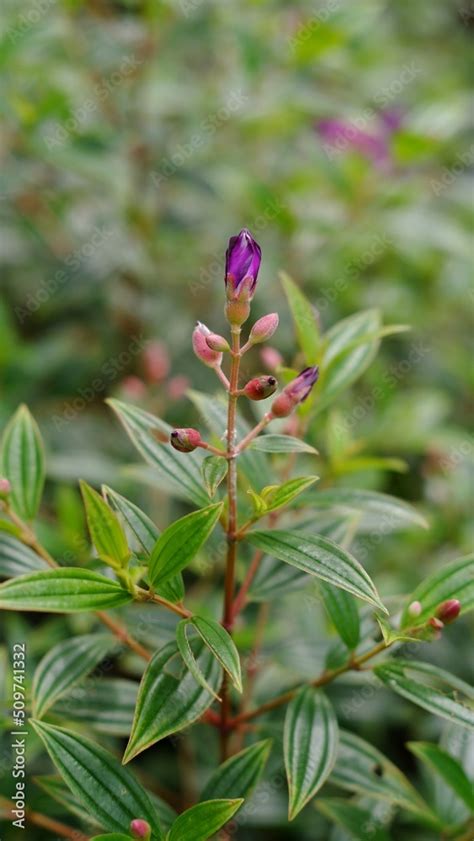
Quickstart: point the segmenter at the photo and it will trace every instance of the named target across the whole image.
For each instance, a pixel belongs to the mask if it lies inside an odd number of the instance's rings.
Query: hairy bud
[[[143,841],[148,841],[151,837],[151,828],[150,824],[146,821],[142,819],[133,819],[130,824],[130,830],[133,837],[137,839],[141,839]]]
[[[456,620],[459,615],[461,608],[461,603],[456,599],[449,599],[439,605],[436,611],[436,617],[445,624],[448,624]]]
[[[8,479],[1,477],[0,478],[0,498],[6,498],[9,494],[11,490],[11,485]]]
[[[295,407],[306,400],[312,388],[317,381],[319,376],[319,370],[318,366],[305,368],[293,381],[288,384],[272,405],[271,410],[272,414],[276,417],[286,417],[293,411]]]
[[[245,395],[250,399],[254,401],[257,401],[265,399],[272,395],[277,390],[278,385],[276,378],[270,375],[264,375],[250,380],[243,389]]]
[[[252,345],[266,341],[274,334],[277,329],[279,322],[279,317],[277,313],[271,313],[257,320],[253,326],[250,333],[248,343]]]
[[[201,444],[202,440],[199,431],[193,428],[182,428],[173,430],[170,436],[170,442],[174,449],[180,452],[192,452]]]
[[[206,365],[210,367],[220,367],[222,360],[222,353],[214,350],[209,347],[207,343],[207,337],[213,335],[209,329],[205,325],[198,321],[193,332],[192,339],[193,349],[197,357]]]
[[[211,333],[206,336],[206,342],[209,348],[220,353],[224,352],[228,352],[230,349],[229,343],[227,341],[222,335]]]

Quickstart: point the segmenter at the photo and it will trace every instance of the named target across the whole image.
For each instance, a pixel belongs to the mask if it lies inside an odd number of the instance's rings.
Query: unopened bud
[[[456,620],[459,615],[461,608],[461,603],[456,599],[449,599],[439,605],[436,611],[436,617],[445,624],[448,624]]]
[[[254,401],[257,401],[265,399],[274,394],[278,386],[276,378],[270,375],[264,375],[250,380],[243,389],[245,395],[250,399]]]
[[[0,498],[1,498],[5,499],[9,494],[11,490],[11,485],[8,479],[1,477],[0,478]]]
[[[196,355],[203,363],[210,367],[220,367],[222,360],[222,353],[214,350],[209,347],[207,343],[207,337],[212,335],[210,330],[205,325],[198,321],[193,332],[192,339],[193,348]]]
[[[288,384],[272,405],[271,410],[274,417],[285,417],[289,415],[295,407],[306,400],[312,388],[317,381],[319,376],[319,370],[318,366],[305,368],[293,381]]]
[[[275,332],[279,323],[279,317],[277,313],[271,313],[257,320],[253,326],[250,333],[248,342],[253,345],[268,340]]]
[[[222,335],[211,333],[206,336],[206,342],[209,348],[220,353],[230,351],[230,347],[228,342]]]
[[[420,602],[418,601],[414,601],[409,605],[408,610],[409,617],[416,618],[421,614],[422,610],[422,606]]]
[[[261,349],[260,353],[260,357],[265,367],[272,371],[278,370],[282,366],[284,361],[282,356],[279,351],[275,348],[269,346]]]
[[[191,452],[197,448],[201,444],[202,440],[199,431],[193,428],[181,428],[173,430],[170,436],[170,442],[174,449],[180,452]]]
[[[261,260],[261,249],[248,230],[243,228],[238,235],[230,238],[226,253],[225,282],[228,300],[246,299],[251,300],[255,291]]]
[[[143,353],[143,366],[145,375],[148,381],[154,383],[160,382],[166,378],[169,372],[170,364],[168,352],[165,345],[159,341],[151,341],[146,346]]]
[[[151,828],[150,824],[146,821],[142,819],[133,819],[130,824],[130,830],[134,838],[139,839],[143,841],[148,841],[151,837]]]

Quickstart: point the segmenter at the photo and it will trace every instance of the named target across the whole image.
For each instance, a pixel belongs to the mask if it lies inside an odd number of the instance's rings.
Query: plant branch
[[[236,447],[236,451],[239,455],[244,449],[246,449],[253,439],[259,435],[259,434],[274,418],[271,412],[267,412],[261,420],[240,442],[237,448]]]
[[[227,553],[224,592],[223,626],[231,633],[233,622],[233,605],[237,551],[236,531],[237,527],[237,470],[235,442],[236,430],[236,411],[237,407],[240,361],[240,328],[232,327],[232,356],[228,402],[227,433],[228,470],[227,479],[228,512],[227,533]],[[222,699],[220,724],[221,730],[221,759],[226,760],[228,753],[228,723],[230,716],[230,688],[228,676],[224,672],[221,694]]]
[[[315,688],[329,684],[340,675],[351,670],[357,670],[366,662],[388,648],[393,644],[382,641],[367,652],[359,657],[352,658],[346,663],[336,669],[326,670],[318,677],[308,683]],[[235,717],[229,722],[229,726],[233,728],[237,727],[272,710],[284,705],[293,699],[298,692],[306,685],[306,683],[298,686],[274,698],[255,709],[249,712],[240,714]]]
[[[215,366],[213,369],[226,390],[227,391],[229,391],[231,387],[228,379],[222,370],[223,369],[219,366]]]
[[[190,618],[193,614],[181,604],[171,602],[164,598],[149,590],[147,590],[137,587],[136,591],[143,601],[152,601],[155,603],[159,604],[183,618]]]

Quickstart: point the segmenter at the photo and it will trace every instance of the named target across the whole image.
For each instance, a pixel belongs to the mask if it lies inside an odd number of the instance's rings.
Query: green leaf
[[[114,568],[122,568],[126,566],[131,554],[127,542],[126,536],[116,515],[98,493],[85,482],[81,480],[80,485],[86,512],[86,517],[92,541],[97,551],[99,557]]]
[[[107,486],[103,486],[103,491],[121,517],[135,539],[139,548],[144,551],[147,561],[160,535],[160,531],[146,514],[136,505]],[[166,582],[159,588],[158,593],[173,603],[182,601],[185,593],[183,580],[181,574],[178,575]]]
[[[472,782],[468,778],[460,764],[448,753],[436,745],[426,742],[408,742],[407,747],[431,769],[437,773],[444,781],[466,804],[474,813],[474,787]]]
[[[408,600],[402,615],[401,624],[402,628],[413,624],[413,619],[408,612],[409,605],[414,601],[419,601],[422,607],[421,613],[416,620],[416,624],[422,624],[434,614],[437,606],[446,600],[456,598],[461,602],[461,615],[474,608],[474,553],[446,565],[440,570],[430,575],[417,587]]]
[[[306,477],[298,477],[290,480],[281,485],[266,486],[261,492],[261,496],[265,504],[265,513],[272,512],[288,505],[296,498],[316,482],[320,478],[317,476],[308,476]]]
[[[334,587],[323,582],[320,582],[320,590],[324,605],[336,630],[343,641],[350,650],[354,650],[358,645],[360,637],[360,622],[357,604],[352,596],[344,590]]]
[[[180,669],[181,661],[175,642],[170,642],[154,655],[142,676],[131,735],[123,759],[125,763],[158,741],[182,729],[201,717],[213,701],[212,696],[203,687],[199,685],[186,667]],[[192,651],[202,674],[211,687],[217,692],[221,685],[222,669],[210,651],[200,640],[191,640]]]
[[[281,272],[280,276],[283,288],[285,292],[291,312],[295,326],[298,342],[305,356],[305,360],[308,365],[312,365],[318,361],[320,340],[318,319],[314,308],[300,289],[286,273]]]
[[[54,764],[74,795],[83,803],[88,813],[104,827],[119,832],[138,816],[150,822],[155,839],[163,838],[156,812],[146,792],[129,771],[121,766],[114,756],[93,741],[64,729],[31,719],[32,725],[44,744]]]
[[[473,780],[474,770],[472,764],[472,758],[474,754],[474,732],[465,728],[446,722],[439,743],[440,748],[446,752],[456,760],[469,778]],[[445,824],[458,824],[466,820],[472,812],[454,792],[452,788],[446,783],[441,776],[435,775],[432,781],[432,789],[433,807],[440,816]]]
[[[473,690],[466,684],[447,672],[425,663],[417,661],[396,661],[392,660],[374,667],[373,671],[382,682],[398,694],[434,714],[447,719],[452,722],[474,730],[474,710],[455,699],[458,691],[464,692],[468,697],[474,697]],[[422,683],[422,678],[425,674],[446,685],[451,692],[449,695],[432,686]],[[417,679],[407,676],[406,672],[415,673]]]
[[[138,693],[138,685],[135,681],[117,678],[106,678],[87,681],[85,685],[79,684],[68,691],[67,695],[56,702],[52,710],[53,714],[65,721],[81,723],[98,732],[117,736],[128,737],[131,730]]]
[[[380,314],[377,310],[372,309],[351,316],[339,322],[328,331],[324,338],[325,346],[321,363],[321,375],[318,387],[318,410],[324,408],[343,390],[347,388],[365,371],[372,361],[376,353],[379,341],[376,337],[381,325]]]
[[[360,522],[359,531],[375,531],[382,534],[388,534],[396,530],[405,528],[415,525],[428,528],[427,522],[411,505],[392,496],[372,491],[368,491],[349,488],[336,488],[326,491],[320,491],[312,499],[312,506],[317,509],[328,509],[348,513],[362,512],[365,518]]]
[[[107,634],[90,634],[61,641],[48,652],[39,663],[34,674],[32,691],[33,709],[34,717],[40,719],[55,702],[97,665],[116,644],[114,638]]]
[[[64,613],[101,610],[120,606],[132,601],[132,595],[113,580],[91,570],[76,568],[59,568],[27,574],[0,584],[0,609],[15,610],[25,610]]]
[[[187,636],[187,629],[189,622],[186,618],[176,625],[176,641],[181,655],[185,664],[197,682],[217,700],[221,701],[220,697],[217,693],[206,680],[197,663]]]
[[[37,777],[33,777],[33,781],[54,800],[62,806],[68,811],[84,820],[84,809],[82,804],[72,793],[66,784],[60,776],[55,774],[43,775]],[[93,824],[98,825],[97,819],[93,819]]]
[[[50,568],[46,561],[14,537],[8,534],[0,533],[0,577],[9,578],[15,577],[36,570],[49,570]]]
[[[102,834],[98,836],[94,836],[90,841],[131,841],[131,835],[126,835],[122,833],[116,832],[110,833]]]
[[[360,737],[347,731],[341,730],[338,752],[336,762],[331,774],[330,782],[346,790],[394,803],[416,814],[423,815],[436,823],[436,818],[415,789],[400,770],[378,750]]]
[[[321,536],[295,531],[252,531],[247,534],[247,540],[269,554],[329,583],[348,591],[354,595],[386,613],[386,609],[382,603],[373,583],[361,564],[348,552],[329,539]]]
[[[199,803],[182,813],[174,822],[167,836],[166,841],[200,841],[207,841],[223,826],[228,823],[243,803],[242,799],[231,800],[227,799],[211,800]]]
[[[347,800],[338,798],[319,798],[316,804],[317,809],[329,820],[335,823],[344,829],[354,841],[367,841],[368,837],[372,841],[392,841],[391,837],[384,828],[381,821],[376,818],[370,811]]]
[[[258,437],[253,440],[250,445],[250,449],[256,450],[269,453],[303,453],[318,454],[318,450],[307,443],[290,435],[276,434],[266,434]]]
[[[322,691],[308,685],[288,704],[284,727],[284,749],[285,765],[289,791],[289,805],[288,814],[289,820],[293,820],[325,782],[329,775],[336,759],[338,740],[338,730],[337,719],[330,703]]]
[[[227,460],[219,456],[208,456],[203,460],[201,470],[206,487],[210,497],[214,497],[219,486],[226,477],[228,470],[228,464]]]
[[[260,778],[267,762],[271,747],[271,740],[264,740],[254,744],[231,757],[216,769],[209,779],[201,795],[200,799],[205,801],[211,798],[249,798]]]
[[[34,419],[26,406],[22,405],[12,418],[5,429],[2,441],[0,473],[9,480],[11,487],[10,499],[12,507],[19,516],[26,520],[32,520],[36,515],[40,505],[45,476],[44,463],[44,452],[40,432]]]
[[[190,623],[194,626],[200,635],[205,644],[213,654],[231,679],[232,682],[238,691],[242,693],[242,683],[240,659],[238,651],[229,633],[219,623],[213,620],[195,615],[190,619]]]
[[[223,503],[220,502],[191,513],[176,521],[164,530],[158,539],[150,557],[149,572],[150,581],[153,586],[158,587],[181,572],[194,558],[213,530],[223,510]]]
[[[200,465],[202,461],[202,454],[197,451],[185,454],[180,453],[173,449],[169,443],[160,443],[152,436],[152,431],[159,431],[168,438],[172,430],[170,426],[152,415],[136,407],[114,399],[108,399],[107,402],[116,413],[133,443],[137,449],[148,463],[154,467],[156,476],[164,490],[181,499],[185,499],[197,505],[202,506],[208,503],[209,499],[202,485],[202,480],[200,472]]]

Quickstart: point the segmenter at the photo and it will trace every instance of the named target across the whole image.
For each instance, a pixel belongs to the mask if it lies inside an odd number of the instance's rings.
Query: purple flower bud
[[[279,317],[277,313],[271,313],[257,320],[257,321],[253,326],[250,333],[248,341],[251,345],[263,342],[270,338],[275,332],[279,323]]]
[[[261,260],[261,248],[245,227],[238,235],[230,238],[226,253],[225,280],[228,300],[234,300],[243,296],[248,302],[252,298],[255,291]]]
[[[276,390],[278,386],[276,378],[270,375],[264,375],[250,380],[246,385],[243,390],[247,397],[252,400],[257,401],[265,399],[272,395]]]
[[[295,407],[306,400],[312,388],[317,381],[319,376],[319,366],[305,368],[292,382],[290,382],[272,404],[271,411],[275,417],[285,417],[289,415]]]
[[[206,336],[206,342],[209,348],[220,353],[224,352],[228,352],[230,348],[228,341],[222,335],[211,333]]]
[[[439,605],[436,611],[436,617],[445,624],[448,624],[454,621],[459,615],[461,608],[461,603],[456,599],[449,599]]]
[[[151,828],[150,824],[146,821],[142,819],[133,819],[130,824],[130,830],[134,838],[139,839],[143,841],[149,841],[151,834]]]
[[[0,478],[0,498],[4,498],[7,497],[11,490],[11,485],[8,479],[1,477]]]
[[[207,343],[207,337],[212,335],[210,330],[205,325],[198,321],[193,332],[192,339],[193,348],[196,355],[203,363],[210,367],[220,367],[222,360],[222,353],[211,349]]]
[[[170,442],[174,449],[180,452],[186,452],[186,453],[194,451],[202,442],[201,436],[198,430],[191,428],[180,428],[172,431],[170,438]]]

